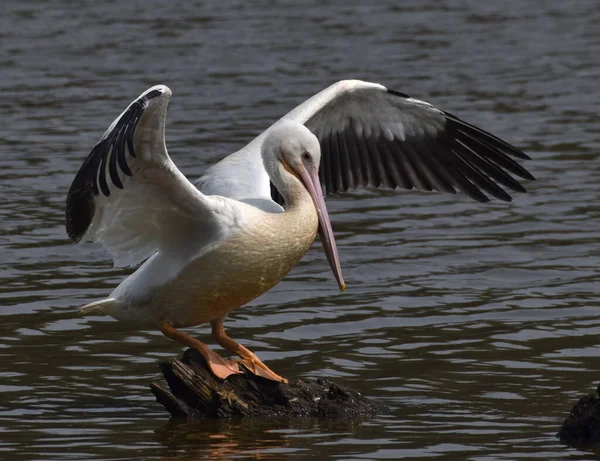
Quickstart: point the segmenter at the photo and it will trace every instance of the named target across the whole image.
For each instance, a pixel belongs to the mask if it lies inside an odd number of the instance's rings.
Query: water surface
[[[541,2],[418,1],[332,4],[306,1],[250,4],[243,2],[71,2],[4,1],[0,21],[0,312],[2,316],[0,349],[0,459],[65,460],[288,458],[309,459],[595,459],[595,452],[565,448],[554,437],[575,398],[597,387],[600,365],[598,291],[600,188],[598,105],[600,69],[600,9],[595,1]],[[110,123],[132,99],[153,84],[164,83],[174,91],[167,122],[167,141],[172,159],[192,179],[224,155],[234,151],[309,96],[342,77],[371,80],[431,102],[508,140],[534,157],[526,165],[538,179],[511,203],[477,204],[462,196],[406,192],[363,192],[328,199],[348,289],[340,294],[317,245],[294,271],[272,291],[232,314],[226,324],[230,334],[252,349],[277,372],[290,378],[328,377],[389,404],[392,413],[369,421],[207,421],[191,424],[173,423],[151,395],[148,384],[159,377],[157,361],[180,354],[181,348],[154,330],[130,330],[106,317],[78,318],[77,306],[106,296],[129,272],[114,268],[106,252],[96,245],[73,246],[65,236],[64,219],[65,194],[82,161]],[[198,326],[193,333],[209,342],[208,327]]]

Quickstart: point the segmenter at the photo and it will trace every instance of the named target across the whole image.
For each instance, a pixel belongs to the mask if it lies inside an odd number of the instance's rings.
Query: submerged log
[[[565,420],[557,435],[561,442],[572,446],[595,445],[600,444],[600,398],[596,396],[600,394],[600,384],[596,391],[596,395],[589,394],[579,399],[577,403],[573,406],[569,415]]]
[[[360,417],[370,417],[386,412],[387,408],[383,405],[366,398],[356,391],[324,379],[318,379],[314,381],[295,381],[288,384],[278,383],[256,376],[241,367],[243,374],[233,375],[224,380],[214,377],[207,367],[203,357],[195,350],[189,349],[184,352],[182,359],[170,359],[159,364],[169,387],[156,381],[151,384],[151,389],[156,398],[174,418],[188,419],[244,417],[277,417],[281,416],[339,418],[348,419]]]

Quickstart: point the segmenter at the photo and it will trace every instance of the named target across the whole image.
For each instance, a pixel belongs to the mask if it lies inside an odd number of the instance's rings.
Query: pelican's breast
[[[311,202],[282,213],[268,213],[262,212],[252,213],[243,229],[227,240],[217,248],[197,259],[182,270],[175,279],[165,286],[155,298],[157,315],[177,327],[195,325],[215,319],[245,304],[273,287],[296,265],[313,243],[318,229],[318,220],[314,207]]]

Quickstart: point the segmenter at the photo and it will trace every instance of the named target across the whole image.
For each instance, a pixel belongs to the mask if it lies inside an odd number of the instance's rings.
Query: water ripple
[[[0,114],[4,125],[0,132],[0,244],[0,312],[3,316],[0,378],[0,452],[11,459],[102,460],[137,459],[425,459],[595,459],[596,453],[562,448],[553,437],[574,398],[596,387],[599,360],[597,304],[600,133],[597,114],[600,43],[598,7],[589,1],[549,2],[544,7],[512,0],[507,3],[414,1],[324,5],[315,1],[281,2],[252,6],[245,2],[180,4],[166,12],[163,3],[72,3],[60,0],[41,7],[35,1],[8,2],[0,19]],[[174,91],[167,127],[168,150],[179,167],[191,177],[239,147],[301,101],[335,80],[354,77],[376,81],[436,104],[507,139],[532,155],[527,165],[538,179],[511,204],[474,204],[463,197],[421,193],[362,191],[328,200],[348,286],[347,292],[339,293],[318,244],[278,287],[230,316],[226,328],[281,373],[292,378],[331,377],[390,405],[393,413],[368,421],[204,421],[192,424],[171,423],[149,393],[148,384],[159,376],[157,361],[179,354],[180,348],[156,331],[133,331],[105,317],[79,318],[76,307],[106,295],[131,271],[113,268],[106,253],[96,245],[72,246],[63,228],[65,194],[81,162],[124,104],[152,84],[167,83]],[[210,342],[208,327],[198,326],[193,333]]]

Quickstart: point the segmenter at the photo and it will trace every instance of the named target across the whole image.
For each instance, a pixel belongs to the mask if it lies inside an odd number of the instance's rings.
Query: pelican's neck
[[[316,208],[310,195],[302,181],[282,167],[283,172],[281,176],[274,175],[271,179],[273,183],[277,188],[285,201],[284,212],[270,214],[268,218],[269,231],[272,235],[273,227],[277,236],[271,244],[280,246],[279,254],[287,254],[293,264],[286,271],[292,268],[310,247],[316,238],[319,222]]]
[[[275,177],[272,178],[273,183],[285,201],[285,209],[286,211],[295,209],[301,206],[305,206],[307,205],[314,206],[312,200],[306,188],[299,178],[292,174],[282,168],[284,170],[279,178]]]

